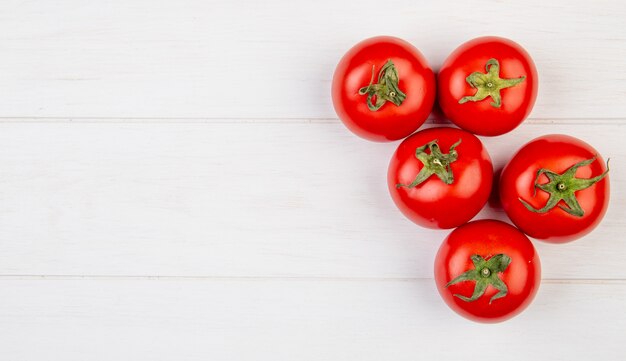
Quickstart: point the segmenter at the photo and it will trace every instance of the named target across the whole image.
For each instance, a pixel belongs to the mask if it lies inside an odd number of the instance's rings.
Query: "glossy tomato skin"
[[[445,61],[438,75],[438,101],[445,115],[459,127],[478,135],[493,136],[504,134],[516,128],[529,114],[534,106],[538,89],[538,78],[535,64],[527,52],[518,44],[508,39],[497,37],[481,37],[466,42],[453,51]],[[461,98],[475,94],[477,89],[471,87],[466,78],[473,72],[486,73],[486,63],[493,58],[499,61],[501,78],[518,78],[525,75],[525,80],[518,84],[500,91],[502,101],[500,107],[491,106],[492,98],[488,97],[483,100],[474,102],[458,103]]]
[[[541,275],[540,259],[529,239],[516,228],[504,222],[493,220],[481,220],[468,223],[454,230],[443,242],[436,256],[434,272],[436,285],[440,294],[448,306],[460,315],[474,321],[486,323],[494,323],[506,320],[520,313],[531,303],[540,285]],[[484,294],[474,301],[468,302],[454,295],[471,296],[476,285],[475,281],[465,281],[446,286],[454,278],[469,270],[475,269],[471,256],[479,255],[487,260],[498,254],[505,254],[512,260],[507,268],[497,275],[508,288],[506,296],[490,301],[498,292],[493,286],[488,286]]]
[[[436,86],[434,74],[423,55],[414,46],[398,38],[383,36],[364,40],[353,47],[342,58],[336,68],[332,82],[332,98],[335,111],[346,127],[359,136],[366,139],[379,142],[392,141],[404,138],[412,133],[422,125],[432,110],[436,93]],[[372,78],[372,67],[374,67],[376,76],[381,68],[388,60],[392,60],[397,70],[399,78],[399,87],[406,95],[404,102],[398,106],[390,102],[385,103],[379,110],[373,111],[368,108],[365,95],[359,95],[359,89],[368,85]]]
[[[597,155],[597,159],[589,165],[578,168],[575,175],[578,178],[591,178],[606,172],[606,163],[593,147],[579,139],[565,135],[554,134],[540,137],[528,142],[518,151],[504,168],[501,175],[499,187],[502,206],[513,223],[530,237],[553,243],[562,243],[575,240],[591,232],[600,222],[607,210],[609,199],[609,175],[590,187],[576,192],[575,196],[584,211],[583,217],[574,216],[557,207],[545,213],[530,212],[519,200],[521,198],[538,210],[548,202],[549,194],[541,190],[534,191],[534,180],[539,169],[546,168],[560,174],[578,162],[589,159]],[[548,182],[548,178],[543,174],[538,181],[539,185]],[[564,205],[562,200],[559,205]]]
[[[447,127],[439,127],[422,130],[405,139],[398,147],[391,159],[388,170],[388,188],[395,203],[403,214],[418,225],[429,228],[450,229],[465,223],[475,216],[482,208],[488,199],[492,186],[493,168],[490,157],[480,140],[472,134],[459,129]],[[412,182],[424,165],[415,155],[416,148],[436,139],[442,151],[447,153],[451,145],[461,140],[461,142],[456,148],[458,159],[450,164],[454,180],[453,184],[446,184],[435,175],[430,176],[425,182],[413,188],[402,187],[398,188],[396,184],[407,184]]]

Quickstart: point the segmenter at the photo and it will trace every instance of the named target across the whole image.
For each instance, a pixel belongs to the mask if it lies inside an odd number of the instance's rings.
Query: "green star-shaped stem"
[[[438,140],[434,140],[420,147],[416,148],[415,157],[420,160],[424,165],[412,183],[408,184],[396,184],[396,188],[404,187],[413,188],[425,181],[432,175],[434,174],[438,176],[440,180],[447,184],[452,184],[454,181],[454,177],[451,169],[450,164],[457,160],[458,154],[455,148],[461,143],[461,139],[451,146],[448,154],[443,154],[438,145]],[[426,153],[426,149],[430,149],[430,153]]]
[[[469,270],[458,276],[446,284],[446,288],[454,284],[465,281],[475,281],[476,283],[473,293],[470,298],[459,294],[453,295],[467,302],[472,302],[484,295],[488,286],[491,285],[499,291],[499,292],[490,298],[489,305],[495,300],[506,296],[508,292],[508,286],[499,278],[498,274],[504,272],[511,262],[511,258],[505,254],[498,254],[486,260],[481,255],[472,255],[470,258],[474,265],[475,269]]]
[[[499,77],[500,68],[498,60],[491,58],[486,62],[486,73],[474,72],[469,75],[466,79],[470,86],[477,89],[476,93],[472,96],[466,96],[460,99],[458,103],[462,104],[471,101],[475,102],[480,101],[489,96],[493,99],[491,106],[498,108],[501,106],[501,98],[500,91],[506,88],[515,86],[525,80],[525,76],[518,78],[504,79]]]
[[[358,92],[361,96],[367,94],[367,104],[370,111],[376,111],[382,107],[388,100],[397,106],[400,106],[406,98],[406,94],[400,90],[398,85],[399,81],[399,76],[394,64],[391,60],[388,60],[378,73],[378,82],[374,84],[375,66],[372,66],[372,76],[369,85],[361,88]],[[375,96],[375,103],[371,102]]]
[[[550,194],[548,201],[542,208],[536,209],[519,197],[520,202],[530,211],[537,213],[545,213],[557,206],[566,212],[574,216],[581,217],[584,215],[584,211],[581,207],[575,195],[576,192],[590,187],[604,178],[609,173],[609,163],[607,159],[607,168],[605,172],[595,177],[587,179],[577,178],[575,176],[577,169],[590,164],[598,157],[594,156],[593,158],[576,163],[564,172],[559,174],[544,168],[538,169],[534,182],[534,189],[533,198],[536,194],[537,188],[542,190]],[[543,184],[539,184],[538,179],[544,173],[548,178],[550,182]],[[562,200],[568,206],[566,207],[558,204]]]

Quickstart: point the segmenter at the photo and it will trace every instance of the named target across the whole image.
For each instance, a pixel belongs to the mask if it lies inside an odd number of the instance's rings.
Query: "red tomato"
[[[584,236],[596,227],[603,217],[607,209],[609,200],[609,186],[608,167],[595,149],[586,143],[574,137],[563,135],[547,135],[535,139],[523,146],[503,169],[500,181],[500,196],[503,208],[515,225],[531,237],[554,243],[568,242]]]
[[[475,321],[489,323],[501,322],[518,314],[528,306],[538,290],[541,278],[541,270],[539,257],[529,239],[515,227],[500,221],[492,220],[481,220],[468,223],[454,230],[443,242],[436,256],[435,263],[435,281],[440,294],[449,307],[462,316]]]
[[[529,115],[535,102],[538,85],[538,78],[535,66],[528,53],[519,45],[511,40],[495,37],[481,37],[462,44],[446,59],[438,75],[439,103],[444,113],[450,120],[463,129],[481,135],[492,136],[504,134],[514,129]]]
[[[485,204],[491,191],[493,167],[488,153],[478,138],[472,134],[456,128],[439,127],[419,131],[403,141],[398,147],[391,160],[388,171],[388,188],[395,203],[404,215],[419,225],[430,228],[452,228],[465,223],[475,216]]]
[[[405,138],[422,125],[431,112],[436,93],[434,73],[421,53],[409,43],[395,37],[375,37],[360,42],[348,51],[339,62],[335,71],[332,83],[332,97],[335,111],[349,130],[364,138],[375,141],[391,141]]]

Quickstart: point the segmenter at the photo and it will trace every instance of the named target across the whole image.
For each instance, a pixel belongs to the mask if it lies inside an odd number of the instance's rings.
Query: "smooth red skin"
[[[335,111],[346,127],[359,136],[369,140],[381,142],[398,140],[407,137],[423,124],[432,110],[436,93],[436,86],[434,74],[423,55],[412,45],[398,38],[384,36],[371,38],[358,43],[345,54],[337,66],[332,80],[332,98]],[[375,78],[381,68],[389,59],[393,60],[399,75],[399,88],[408,96],[399,107],[389,101],[376,111],[369,110],[366,102],[367,96],[358,94],[359,89],[369,84],[372,76],[372,66],[375,65]]]
[[[589,188],[574,193],[584,211],[583,217],[575,217],[557,207],[545,213],[535,213],[527,210],[519,200],[520,197],[537,209],[545,205],[549,197],[549,193],[539,190],[533,197],[536,172],[541,168],[547,168],[560,174],[578,162],[598,156],[597,160],[587,166],[579,168],[575,176],[579,178],[590,178],[602,174],[606,169],[606,163],[594,148],[579,139],[565,135],[546,135],[535,139],[524,145],[513,157],[503,170],[499,184],[502,206],[513,223],[530,237],[553,243],[562,243],[575,240],[591,232],[600,222],[607,210],[609,199],[609,175]],[[538,183],[548,183],[548,178],[542,174]],[[567,206],[562,201],[558,204]]]
[[[438,75],[438,101],[446,117],[463,129],[479,135],[494,136],[506,133],[517,127],[530,113],[536,100],[538,85],[538,78],[536,68],[528,53],[518,44],[510,40],[497,37],[480,37],[467,42],[458,47],[445,61]],[[466,77],[477,71],[485,74],[485,65],[490,58],[495,58],[500,62],[500,78],[517,78],[521,76],[527,76],[524,81],[512,87],[501,90],[501,108],[491,106],[492,98],[488,97],[481,101],[474,102],[470,101],[463,104],[458,103],[461,98],[475,94],[476,90],[467,83]]]
[[[446,127],[440,127],[419,131],[403,141],[398,147],[391,160],[388,170],[388,187],[393,200],[403,214],[418,225],[429,228],[450,229],[465,223],[474,217],[482,208],[488,199],[491,190],[493,177],[493,168],[490,157],[480,140],[472,134],[459,129]],[[449,147],[461,139],[461,144],[456,147],[458,154],[458,159],[450,165],[455,179],[451,185],[444,184],[437,176],[433,175],[420,185],[410,189],[406,187],[396,188],[396,184],[410,184],[415,178],[423,166],[422,162],[415,157],[415,149],[436,139],[443,153],[448,153]]]
[[[513,317],[523,311],[532,301],[539,287],[541,276],[540,259],[529,239],[515,227],[500,221],[492,220],[480,220],[468,223],[454,230],[443,242],[435,258],[435,281],[439,292],[446,303],[450,308],[462,316],[474,321],[486,323],[492,323],[501,322]],[[507,295],[488,304],[491,297],[499,292],[490,285],[483,296],[472,302],[465,302],[453,294],[459,294],[470,297],[475,287],[475,281],[466,281],[457,283],[445,288],[447,283],[464,272],[475,268],[469,256],[477,254],[487,259],[501,253],[508,255],[512,261],[505,271],[498,275],[508,287]]]

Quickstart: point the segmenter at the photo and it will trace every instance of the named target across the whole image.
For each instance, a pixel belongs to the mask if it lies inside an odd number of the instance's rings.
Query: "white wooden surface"
[[[71,0],[39,1],[0,1],[0,360],[455,360],[471,358],[521,360],[621,360],[626,349],[626,242],[626,148],[623,141],[626,118],[626,3],[618,1],[450,1],[440,2],[391,1],[391,13],[375,1],[188,1],[122,0],[94,2]],[[587,238],[559,246],[535,242],[542,260],[544,281],[535,302],[519,317],[500,325],[477,325],[454,315],[440,300],[432,280],[433,255],[447,232],[421,229],[403,218],[388,197],[385,182],[386,163],[397,144],[374,144],[353,137],[336,119],[329,100],[330,76],[339,57],[358,40],[377,34],[399,35],[418,46],[436,69],[455,46],[472,37],[489,34],[508,36],[524,45],[534,58],[540,74],[540,95],[530,120],[509,135],[483,139],[499,168],[522,143],[544,133],[566,133],[585,139],[611,160],[612,203],[603,224]],[[506,219],[501,210],[489,206],[478,217]]]

